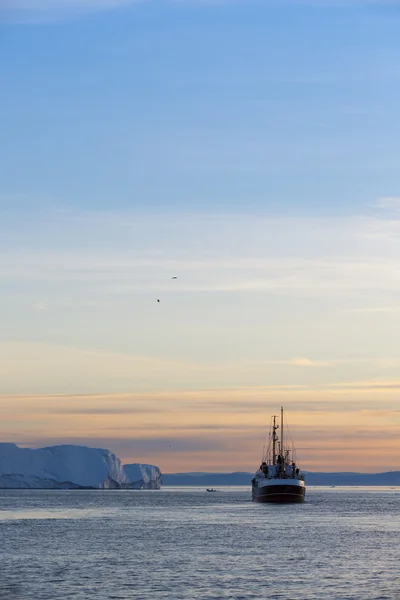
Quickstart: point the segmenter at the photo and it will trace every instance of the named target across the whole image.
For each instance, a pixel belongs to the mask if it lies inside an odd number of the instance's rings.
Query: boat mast
[[[276,442],[277,440],[276,431],[278,427],[277,425],[276,427],[276,418],[277,418],[274,414],[273,419],[273,440],[272,464],[275,465],[276,463]]]
[[[284,442],[283,423],[283,407],[281,407],[281,459],[283,463],[283,461],[285,452],[284,451]]]

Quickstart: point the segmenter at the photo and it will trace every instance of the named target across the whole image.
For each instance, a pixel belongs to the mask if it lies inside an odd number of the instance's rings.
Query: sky
[[[157,464],[163,472],[196,471],[251,471],[257,469],[271,417],[283,404],[303,470],[378,472],[400,468],[400,169],[400,126],[398,103],[400,92],[400,2],[375,0],[0,0],[0,325],[0,440],[30,447],[69,443],[109,448],[125,461]]]

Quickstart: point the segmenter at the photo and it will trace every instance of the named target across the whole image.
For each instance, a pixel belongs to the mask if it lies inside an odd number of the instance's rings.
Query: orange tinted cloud
[[[302,467],[307,470],[343,470],[376,471],[400,467],[400,449],[399,445],[400,421],[395,382],[382,386],[362,384],[310,389],[278,387],[230,389],[167,393],[87,395],[0,396],[0,408],[2,415],[1,436],[4,441],[14,441],[22,445],[37,446],[61,443],[75,443],[107,447],[118,454],[125,462],[153,462],[165,472],[188,470],[252,470],[256,466],[266,439],[270,416],[284,404],[291,433]]]

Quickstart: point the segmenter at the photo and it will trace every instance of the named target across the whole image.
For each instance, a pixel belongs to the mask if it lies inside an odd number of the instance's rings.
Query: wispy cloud
[[[0,346],[0,372],[2,379],[1,390],[42,391],[57,393],[65,390],[87,392],[97,389],[128,392],[133,389],[141,392],[170,390],[171,392],[186,389],[219,389],[223,386],[229,386],[232,390],[239,386],[262,383],[267,368],[281,367],[287,370],[291,368],[294,374],[300,369],[333,367],[341,362],[314,360],[303,357],[289,359],[214,361],[216,360],[199,361],[150,355],[144,356],[119,352],[113,352],[33,342],[2,342]],[[271,382],[267,389],[277,392],[288,389],[299,388],[300,384]],[[22,383],[16,385],[16,378]],[[70,380],[73,372],[74,379]]]
[[[400,210],[400,195],[399,197],[395,196],[389,196],[387,197],[383,197],[379,199],[378,200],[376,204],[377,207],[384,209]]]
[[[274,360],[264,361],[264,364],[277,365],[289,366],[302,367],[332,367],[336,365],[335,361],[331,361],[315,360],[305,357],[297,357],[292,359],[284,360]]]
[[[387,219],[303,219],[232,216],[227,217],[163,216],[52,213],[41,224],[41,242],[30,238],[31,232],[26,231],[26,241],[32,243],[29,252],[18,247],[0,261],[0,280],[12,283],[23,281],[35,288],[35,283],[64,283],[69,289],[89,287],[96,290],[96,301],[109,302],[109,296],[162,292],[268,292],[286,294],[291,291],[299,295],[330,296],[380,290],[399,292],[400,288],[397,272],[400,255],[400,222]],[[14,243],[12,225],[3,235],[3,245],[8,247]],[[77,301],[64,295],[63,301],[73,303]],[[172,282],[171,275],[179,273],[178,280]],[[94,297],[86,297],[85,302],[94,302]],[[71,249],[69,241],[73,237],[75,246]],[[21,224],[19,220],[16,226],[20,232]]]
[[[43,21],[50,21],[69,16],[74,14],[116,8],[145,1],[147,0],[0,0],[0,19],[10,19],[18,22],[35,23],[39,23]]]
[[[11,340],[34,339],[36,345],[4,346],[3,385],[18,391],[80,391],[146,389],[157,384],[160,389],[174,389],[178,381],[182,387],[261,384],[267,380],[272,384],[305,384],[330,377],[339,378],[356,367],[359,377],[378,376],[382,369],[396,369],[388,363],[382,364],[381,357],[396,358],[396,346],[387,351],[387,328],[397,325],[399,291],[400,225],[387,218],[348,217],[325,219],[251,215],[95,213],[47,210],[36,216],[10,218],[0,237],[0,279],[2,283],[1,309],[9,315],[3,334]],[[89,349],[99,348],[98,356]],[[25,377],[19,376],[23,364]],[[364,320],[371,317],[368,329]]]
[[[370,307],[360,307],[348,309],[344,309],[343,312],[353,313],[357,314],[358,313],[362,314],[375,313],[395,313],[400,312],[400,304],[395,306]]]
[[[333,363],[330,363],[326,361],[311,360],[311,359],[303,357],[299,357],[292,360],[292,364],[296,366],[305,367],[316,367],[333,366]]]
[[[0,396],[0,407],[2,415],[0,439],[28,446],[40,446],[63,443],[71,443],[108,448],[120,455],[126,462],[149,461],[159,465],[163,471],[192,470],[197,467],[212,470],[251,470],[267,435],[270,414],[274,414],[282,403],[286,408],[291,434],[299,452],[303,468],[337,469],[344,468],[348,459],[346,452],[351,451],[361,470],[383,469],[385,456],[392,456],[394,468],[398,450],[397,445],[400,423],[397,394],[387,394],[382,386],[375,387],[375,382],[351,382],[332,395],[335,386],[328,386],[318,389],[300,389],[277,387],[209,390],[188,392],[158,393],[72,395]],[[398,389],[399,381],[385,382]]]
[[[38,11],[71,9],[102,8],[115,7],[124,4],[132,4],[143,0],[0,0],[0,10],[19,11]]]
[[[36,310],[43,311],[48,310],[48,306],[45,302],[41,301],[39,301],[32,305],[32,309],[33,308]]]
[[[55,19],[73,14],[102,10],[119,8],[125,6],[147,2],[148,0],[0,0],[0,17],[9,17],[28,22],[38,22]],[[181,1],[182,4],[194,3],[204,5],[228,4],[229,0],[170,0],[172,3]]]

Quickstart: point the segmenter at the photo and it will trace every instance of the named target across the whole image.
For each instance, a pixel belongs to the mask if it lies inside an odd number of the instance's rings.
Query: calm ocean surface
[[[364,488],[309,488],[304,505],[280,506],[252,503],[250,488],[221,488],[218,493],[211,494],[199,489],[181,488],[166,488],[160,491],[0,491],[0,599],[69,600],[183,599],[370,600],[400,600],[400,489]]]

